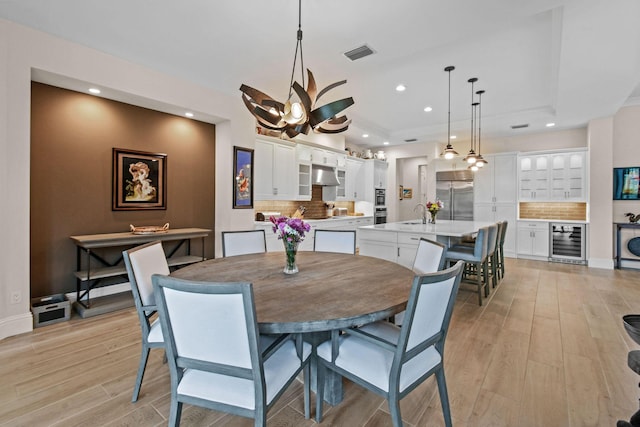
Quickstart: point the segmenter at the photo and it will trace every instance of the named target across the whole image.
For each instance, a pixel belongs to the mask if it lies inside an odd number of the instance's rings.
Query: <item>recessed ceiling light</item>
[[[452,135],[451,134],[450,139],[455,139],[458,137],[456,135]]]
[[[428,106],[424,108],[425,113],[426,112],[430,112],[432,111],[432,107]]]
[[[388,141],[384,141],[383,144],[384,145],[389,145],[389,142]]]
[[[400,84],[396,86],[396,91],[401,92],[405,91],[406,90],[406,86],[404,84]]]
[[[546,127],[554,127],[555,125],[555,123],[551,122],[549,123],[548,124],[547,122]]]
[[[187,117],[193,117],[194,115],[194,114],[190,112],[186,112],[185,115]]]
[[[366,134],[362,134],[363,139],[364,138],[368,138],[369,136],[369,135],[365,133]]]
[[[95,94],[99,94],[102,92],[99,89],[95,88],[91,88],[90,87],[89,92]]]

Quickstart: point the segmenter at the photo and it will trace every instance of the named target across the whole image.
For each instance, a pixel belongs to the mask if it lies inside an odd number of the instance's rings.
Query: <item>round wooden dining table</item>
[[[303,251],[298,253],[296,260],[300,272],[291,275],[283,273],[286,255],[282,252],[274,252],[213,259],[197,263],[175,271],[171,275],[182,279],[213,282],[249,282],[253,284],[254,298],[259,329],[263,333],[294,333],[327,331],[364,324],[387,318],[405,309],[414,275],[413,271],[398,264],[376,258],[357,255]]]
[[[373,257],[346,254],[299,251],[296,260],[299,272],[291,275],[283,273],[286,255],[282,252],[274,252],[213,259],[196,263],[173,272],[171,276],[188,280],[214,282],[252,282],[258,325],[261,333],[305,333],[305,339],[315,346],[329,338],[331,330],[361,325],[390,317],[406,308],[414,273],[401,265]],[[336,405],[343,400],[342,378],[338,373],[327,372],[325,376],[324,398],[330,405]],[[316,371],[315,358],[311,360],[311,387],[315,390]]]

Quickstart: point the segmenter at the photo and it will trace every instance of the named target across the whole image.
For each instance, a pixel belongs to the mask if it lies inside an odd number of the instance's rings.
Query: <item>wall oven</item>
[[[386,207],[377,207],[375,208],[374,219],[374,224],[385,224],[387,221],[387,211]]]
[[[385,189],[375,189],[375,206],[383,207],[387,205],[386,204]]]
[[[586,225],[573,223],[555,223],[553,222],[549,224],[550,235],[549,240],[550,247],[549,254],[550,254],[549,261],[578,264],[586,264]]]

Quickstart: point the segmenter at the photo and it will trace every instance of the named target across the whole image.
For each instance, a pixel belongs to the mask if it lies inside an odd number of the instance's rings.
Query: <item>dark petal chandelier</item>
[[[310,129],[322,133],[339,133],[347,130],[352,121],[345,116],[336,116],[343,110],[354,104],[353,98],[349,97],[320,106],[317,105],[320,98],[332,89],[346,83],[344,80],[334,83],[319,91],[312,72],[307,69],[308,78],[306,89],[305,82],[302,43],[303,34],[301,28],[301,0],[299,0],[299,24],[297,34],[297,40],[289,88],[289,95],[285,103],[277,101],[268,95],[244,84],[241,85],[242,99],[246,107],[255,117],[259,126],[266,129],[286,133],[291,139],[301,133],[306,135]],[[302,85],[294,80],[298,51],[300,55],[300,66]]]

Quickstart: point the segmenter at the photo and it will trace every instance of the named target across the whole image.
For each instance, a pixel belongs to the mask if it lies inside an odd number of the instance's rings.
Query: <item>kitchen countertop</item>
[[[396,222],[381,224],[364,226],[360,226],[359,229],[366,230],[372,230],[392,232],[432,234],[442,236],[459,237],[477,232],[478,229],[495,223],[494,222],[478,221],[437,220],[437,224],[422,224],[421,220],[409,220],[411,221]]]
[[[553,219],[532,219],[520,218],[516,221],[521,222],[533,222],[560,223],[564,223],[573,224],[571,223],[580,224],[587,224],[590,222],[586,220],[575,220]]]
[[[331,217],[324,219],[308,219],[304,218],[303,220],[313,226],[324,224],[340,222],[353,220],[360,219],[372,219],[374,216],[360,215],[361,216],[353,215],[346,215],[344,216],[337,216]],[[268,219],[265,221],[256,221],[253,223],[257,226],[266,225],[273,225]]]

